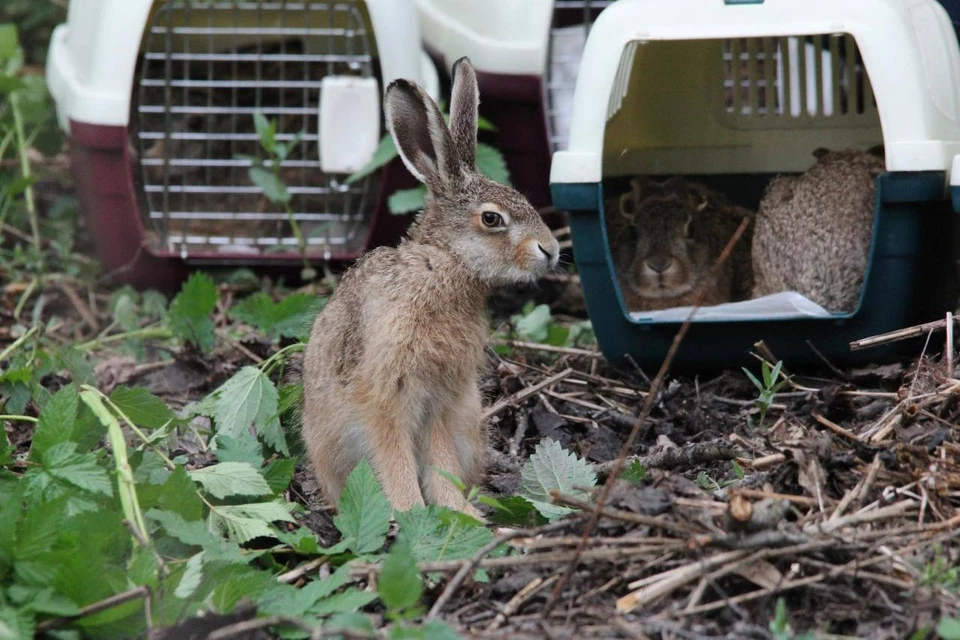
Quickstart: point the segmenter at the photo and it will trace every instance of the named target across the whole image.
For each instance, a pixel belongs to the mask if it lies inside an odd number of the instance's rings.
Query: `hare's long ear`
[[[416,84],[404,79],[396,79],[387,86],[384,99],[386,123],[404,163],[413,175],[433,192],[441,192],[460,175],[459,159],[448,129],[435,102]]]
[[[477,129],[479,94],[475,70],[467,57],[462,57],[455,62],[452,69],[453,83],[451,94],[450,125],[451,135],[463,168],[468,171],[475,171],[475,162],[477,142]]]

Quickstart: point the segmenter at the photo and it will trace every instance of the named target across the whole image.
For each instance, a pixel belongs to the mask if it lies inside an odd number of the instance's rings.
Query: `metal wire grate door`
[[[139,155],[140,176],[153,247],[188,257],[236,257],[298,252],[285,207],[271,204],[247,176],[252,157],[263,157],[252,117],[257,111],[277,123],[276,140],[290,143],[298,134],[303,135],[279,169],[291,197],[289,205],[307,240],[309,254],[318,258],[362,251],[377,181],[376,174],[348,186],[343,175],[329,175],[321,172],[318,146],[321,79],[329,75],[374,76],[374,40],[363,3],[358,0],[323,2],[212,0],[175,0],[158,4],[146,33],[139,73],[139,92],[131,129]]]
[[[548,128],[552,152],[565,149],[567,145],[576,80],[585,43],[591,26],[602,10],[615,0],[555,0],[553,23],[551,27],[547,69],[546,95]]]

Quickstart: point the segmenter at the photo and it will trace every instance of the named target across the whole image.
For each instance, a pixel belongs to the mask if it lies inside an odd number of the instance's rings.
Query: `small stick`
[[[761,499],[769,499],[785,500],[806,506],[817,507],[819,502],[816,499],[803,496],[799,496],[774,492],[770,492],[756,489],[742,488],[735,492],[746,497]]]
[[[521,412],[517,417],[517,426],[513,438],[511,439],[508,451],[508,456],[515,460],[518,458],[520,445],[524,437],[529,425],[529,415],[525,412]]]
[[[570,375],[574,372],[572,368],[568,368],[532,386],[523,389],[508,397],[501,400],[486,410],[483,415],[483,420],[486,420],[513,405],[519,403],[543,389],[552,385],[562,380]]]
[[[511,340],[499,340],[494,343],[498,345],[528,350],[540,351],[554,353],[597,359],[603,357],[602,353],[595,351],[579,348],[555,346],[551,345]]]
[[[855,487],[846,493],[827,521],[836,521],[850,505],[856,500],[862,499],[869,491],[873,484],[878,474],[881,464],[879,455],[875,455],[867,474]]]
[[[292,583],[305,575],[327,563],[330,558],[324,557],[320,557],[290,571],[283,573],[277,577],[277,581],[283,583]]]
[[[724,439],[695,444],[690,446],[673,448],[654,454],[643,456],[630,456],[624,462],[624,466],[637,462],[647,468],[670,469],[678,467],[691,467],[708,462],[714,462],[720,460],[732,460],[737,456],[733,447]],[[608,475],[616,468],[616,461],[609,461],[594,466],[599,475]]]
[[[946,314],[946,374],[947,378],[952,377],[953,371],[954,334],[954,324],[952,312],[948,311]]]
[[[851,342],[849,346],[851,350],[860,350],[889,343],[923,336],[924,334],[945,329],[947,324],[947,320],[938,320],[901,329]],[[952,320],[956,321],[955,316]]]
[[[114,595],[82,608],[76,615],[59,617],[46,620],[37,625],[36,630],[40,632],[59,627],[70,620],[81,618],[104,611],[111,608],[139,598],[149,598],[150,592],[146,586],[141,586],[133,589]]]
[[[555,575],[545,580],[542,578],[536,578],[529,583],[513,596],[504,606],[502,610],[488,626],[486,632],[493,632],[506,622],[508,618],[519,610],[522,605],[538,592],[550,585],[559,578]]]
[[[67,282],[61,281],[57,285],[70,301],[81,317],[90,327],[95,332],[100,331],[100,325],[95,315],[87,304]]]
[[[597,512],[602,516],[617,520],[656,528],[682,535],[690,535],[694,532],[685,525],[675,524],[657,517],[638,514],[602,506]],[[552,502],[560,505],[574,507],[585,510],[596,510],[596,505],[586,501],[554,491],[551,495]]]
[[[427,620],[435,619],[446,604],[471,572],[476,569],[483,559],[496,548],[512,539],[520,537],[531,537],[570,526],[571,522],[567,520],[563,520],[532,530],[519,529],[505,533],[495,538],[476,552],[473,557],[460,563],[460,568],[447,585],[426,616]],[[517,561],[515,557],[506,559]]]
[[[815,421],[833,432],[854,442],[860,443],[860,439],[850,432],[818,413],[813,413],[812,416]]]
[[[786,456],[781,453],[777,453],[754,459],[748,462],[749,466],[754,469],[764,469],[782,463],[786,461]]]

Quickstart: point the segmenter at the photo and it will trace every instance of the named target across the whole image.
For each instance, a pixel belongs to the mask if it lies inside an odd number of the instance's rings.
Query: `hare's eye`
[[[504,226],[504,220],[500,213],[491,211],[484,211],[481,215],[481,220],[485,227],[494,228]]]

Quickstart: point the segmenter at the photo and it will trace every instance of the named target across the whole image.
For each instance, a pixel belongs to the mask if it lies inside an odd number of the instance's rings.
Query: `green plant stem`
[[[9,95],[10,104],[12,109],[22,176],[28,182],[24,192],[25,203],[31,228],[34,246],[42,263],[41,240],[33,189],[29,181],[33,175],[27,153],[28,147],[24,129],[22,116],[19,105],[19,97],[16,91]]]
[[[304,273],[309,273],[312,269],[308,258],[306,241],[298,222],[292,209],[289,204],[285,204],[285,209],[293,232],[297,240],[298,247],[302,260]]]
[[[39,278],[34,277],[29,284],[19,299],[17,305],[15,306],[13,314],[15,319],[18,319],[30,297],[36,289],[39,283]]]
[[[259,365],[259,367],[263,373],[268,374],[272,372],[274,368],[284,361],[287,356],[293,353],[302,351],[306,348],[306,343],[298,343],[282,348]]]
[[[127,332],[96,338],[87,342],[77,345],[76,349],[82,351],[88,351],[97,349],[108,343],[131,339],[168,339],[173,337],[172,333],[167,327],[160,325],[154,325]]]
[[[30,416],[20,415],[0,415],[0,420],[17,421],[27,422],[36,424],[40,421],[36,418]]]
[[[0,354],[0,363],[6,359],[24,343],[40,330],[39,326],[35,326],[30,328],[27,332],[4,349]]]

